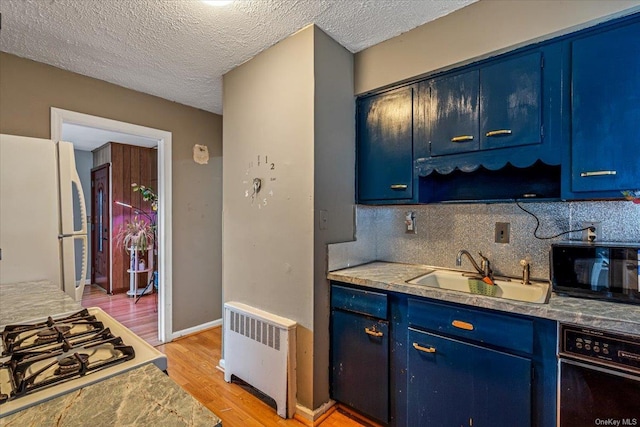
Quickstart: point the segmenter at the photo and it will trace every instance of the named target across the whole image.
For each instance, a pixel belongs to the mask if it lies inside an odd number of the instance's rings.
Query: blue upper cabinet
[[[416,135],[426,134],[427,138],[417,138],[415,166],[418,176],[427,177],[435,171],[445,176],[457,170],[474,173],[481,166],[491,171],[500,170],[509,164],[517,168],[529,168],[539,161],[545,164],[557,167],[561,161],[561,128],[560,109],[562,93],[562,67],[561,44],[557,43],[532,46],[456,70],[420,83],[429,87],[430,92],[421,96],[427,99],[422,106],[426,119],[417,125],[427,127],[426,131],[419,130]],[[423,201],[422,192],[419,198]]]
[[[368,203],[408,203],[412,201],[414,194],[413,161],[414,101],[416,89],[414,85],[359,99],[357,107],[357,180],[358,201]]]
[[[431,121],[431,155],[435,156],[466,152],[478,150],[480,146],[479,129],[479,72],[475,70],[464,73],[432,80],[430,87],[430,105],[425,107],[430,111]]]
[[[430,123],[431,133],[431,156],[435,156],[542,143],[542,51],[536,50],[525,55],[499,60],[476,69],[435,79],[431,83],[431,103],[427,106],[431,119]]]
[[[539,50],[528,54],[498,62],[480,69],[480,85],[481,149],[502,148],[523,145],[541,143],[542,139],[541,129],[542,95],[542,54]]]
[[[566,198],[607,197],[620,197],[620,190],[640,189],[640,22],[636,21],[629,24],[570,41],[571,62],[571,189],[574,194]]]

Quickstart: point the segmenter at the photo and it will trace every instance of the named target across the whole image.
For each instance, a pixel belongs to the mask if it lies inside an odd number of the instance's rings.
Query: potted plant
[[[124,246],[127,251],[134,250],[144,252],[148,250],[154,243],[155,234],[152,225],[148,222],[135,216],[132,221],[126,221],[120,228],[116,236],[116,241]]]

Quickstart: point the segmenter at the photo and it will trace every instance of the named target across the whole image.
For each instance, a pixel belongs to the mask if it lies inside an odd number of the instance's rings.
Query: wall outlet
[[[601,222],[587,221],[582,221],[582,240],[590,242],[598,241],[602,241],[601,232]],[[590,229],[587,227],[592,227],[596,229],[594,230]]]
[[[505,244],[510,242],[510,223],[500,222],[496,222],[495,227],[495,243],[501,243]]]
[[[416,225],[416,217],[415,212],[411,211],[405,213],[405,232],[409,234],[417,234]]]

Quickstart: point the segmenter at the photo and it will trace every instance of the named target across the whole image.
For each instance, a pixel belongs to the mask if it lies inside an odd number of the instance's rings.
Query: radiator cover
[[[278,415],[284,418],[293,418],[296,404],[296,322],[239,302],[228,302],[223,305],[225,309],[224,328],[224,357],[225,381],[229,383],[234,375],[275,400]]]

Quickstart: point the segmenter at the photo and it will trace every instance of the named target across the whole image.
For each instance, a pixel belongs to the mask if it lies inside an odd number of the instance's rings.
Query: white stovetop
[[[135,350],[135,358],[125,362],[108,367],[72,381],[64,382],[32,393],[15,400],[0,404],[0,418],[18,411],[72,391],[123,373],[150,363],[155,364],[162,372],[167,370],[167,360],[166,356],[136,335],[98,307],[88,308],[90,314],[95,315],[106,327],[110,328],[113,334],[121,337],[125,345],[133,346]],[[47,316],[39,317],[22,323],[34,323],[46,320]],[[64,317],[64,315],[57,315],[54,317]]]

